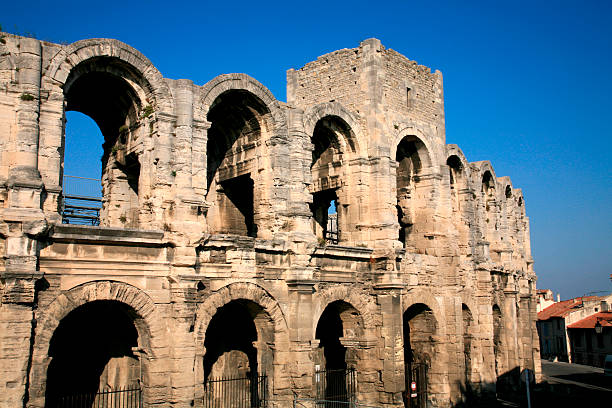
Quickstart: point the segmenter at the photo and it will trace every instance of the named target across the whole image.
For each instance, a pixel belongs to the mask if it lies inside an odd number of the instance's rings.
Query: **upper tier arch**
[[[279,130],[283,128],[286,124],[286,117],[281,108],[279,103],[268,88],[247,74],[239,73],[219,75],[208,82],[203,86],[201,104],[203,105],[204,115],[206,115],[214,101],[222,94],[230,90],[244,90],[251,93],[261,100],[270,112],[272,116],[274,129]]]
[[[112,39],[95,38],[78,41],[60,49],[58,53],[53,57],[44,71],[43,76],[56,82],[59,86],[63,87],[71,72],[81,62],[97,57],[108,57],[115,58],[127,64],[137,71],[148,84],[155,100],[159,111],[169,114],[174,114],[174,100],[169,88],[161,74],[148,58],[132,47],[120,41]]]

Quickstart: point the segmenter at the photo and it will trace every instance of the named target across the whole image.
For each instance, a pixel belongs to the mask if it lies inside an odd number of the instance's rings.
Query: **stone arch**
[[[280,107],[279,103],[268,88],[255,79],[246,74],[240,73],[234,73],[230,74],[223,74],[216,77],[211,80],[203,86],[201,103],[204,111],[204,116],[206,116],[214,101],[222,94],[231,90],[241,90],[249,92],[261,100],[270,112],[273,119],[273,128],[278,131],[284,127],[286,123],[286,118]]]
[[[339,102],[326,102],[314,106],[310,108],[305,112],[303,120],[304,132],[308,135],[313,135],[316,126],[319,121],[326,117],[336,117],[344,121],[351,131],[352,135],[351,140],[341,140],[342,148],[343,152],[350,154],[352,153],[360,157],[363,153],[363,146],[367,145],[366,141],[364,138],[359,116],[352,113]]]
[[[434,296],[422,289],[411,290],[402,296],[402,323],[405,372],[405,381],[404,398],[405,406],[410,406],[409,399],[405,394],[408,390],[412,362],[425,363],[428,367],[428,381],[430,389],[428,400],[436,406],[438,402],[448,400],[448,388],[449,384],[447,363],[448,357],[448,345],[445,341],[446,323],[441,306]],[[412,323],[406,328],[406,323],[415,321],[416,327],[412,329]],[[411,350],[414,345],[416,354]]]
[[[411,122],[409,123],[400,123],[392,136],[391,150],[390,152],[393,157],[397,149],[400,144],[407,136],[415,139],[422,143],[423,148],[419,150],[419,156],[421,156],[421,161],[423,162],[422,169],[430,168],[436,166],[438,161],[436,160],[435,151],[433,147],[435,144],[433,141],[433,136],[425,129]]]
[[[102,200],[99,220],[101,225],[137,228],[153,216],[151,208],[142,205],[142,193],[148,190],[152,181],[148,172],[141,172],[141,167],[152,160],[154,146],[148,136],[156,130],[160,132],[166,131],[164,123],[174,116],[174,100],[166,81],[150,61],[135,49],[119,41],[110,39],[90,39],[79,41],[59,49],[43,70],[42,87],[50,96],[42,101],[40,122],[52,124],[44,128],[44,137],[40,138],[39,150],[40,172],[46,186],[50,193],[46,198],[45,208],[58,211],[60,206],[59,188],[63,185],[64,141],[66,120],[65,112],[74,110],[83,113],[95,121],[104,137],[102,164]]]
[[[377,312],[377,308],[372,298],[364,293],[355,291],[346,286],[338,286],[334,285],[323,289],[314,296],[318,299],[314,306],[312,328],[314,334],[318,322],[326,307],[336,301],[342,301],[347,303],[354,307],[361,315],[363,320],[364,328],[367,331],[373,330],[377,326],[381,324],[381,320]]]
[[[473,174],[473,184],[476,190],[480,192],[480,188],[482,185],[485,177],[490,177],[491,188],[492,186],[496,192],[497,190],[497,177],[493,168],[493,167],[489,161],[480,161],[472,163],[472,165],[476,170]]]
[[[112,39],[88,39],[75,42],[63,48],[53,57],[42,75],[53,81],[58,85],[63,86],[68,78],[72,69],[80,63],[95,57],[108,57],[115,58],[133,67],[146,81],[150,86],[160,111],[170,114],[174,114],[174,104],[171,92],[161,74],[148,58],[132,47],[118,40]]]
[[[446,144],[446,157],[447,161],[452,156],[457,156],[460,162],[463,169],[466,173],[470,170],[470,165],[462,150],[460,149],[458,145],[454,144]]]
[[[457,145],[452,144],[450,145],[446,145],[446,164],[451,170],[451,178],[453,175],[453,169],[457,176],[454,180],[451,179],[451,187],[453,184],[453,180],[458,188],[470,188],[470,166],[462,151]]]
[[[382,318],[375,303],[374,299],[363,292],[353,290],[345,286],[334,285],[324,288],[313,296],[313,317],[312,326],[313,340],[317,339],[311,352],[314,358],[314,364],[328,369],[324,346],[331,344],[325,341],[318,335],[319,323],[331,314],[340,319],[342,328],[342,338],[335,337],[340,342],[346,368],[356,370],[357,381],[360,385],[358,391],[359,399],[365,402],[373,402],[374,389],[378,384],[376,378],[382,367],[378,362],[378,357],[380,352],[377,337],[377,327],[382,326]],[[331,369],[338,369],[337,365]]]
[[[195,337],[195,356],[194,369],[196,389],[195,393],[196,401],[201,401],[204,394],[204,372],[203,363],[206,352],[204,344],[207,330],[214,316],[220,308],[234,301],[245,300],[259,306],[273,325],[272,368],[272,388],[285,381],[289,371],[285,366],[289,359],[289,337],[287,321],[280,306],[271,294],[259,285],[248,282],[234,282],[215,291],[198,307],[194,327]],[[261,328],[257,327],[258,333]]]
[[[37,322],[35,342],[32,353],[32,366],[30,374],[30,390],[34,390],[30,395],[30,406],[42,408],[45,404],[45,400],[47,369],[51,360],[48,354],[49,347],[52,337],[63,318],[79,307],[95,301],[115,301],[129,307],[136,317],[134,324],[138,333],[138,347],[144,351],[143,359],[148,361],[148,365],[154,364],[157,356],[167,346],[162,321],[151,298],[141,290],[131,285],[122,282],[110,281],[93,281],[72,288],[62,293],[36,316]],[[147,398],[147,388],[149,384],[145,380],[145,402]],[[146,376],[151,367],[144,366]]]
[[[311,182],[309,188],[312,198],[310,205],[313,232],[317,238],[331,244],[346,244],[356,232],[354,220],[358,217],[359,205],[356,198],[359,187],[354,185],[354,177],[355,167],[350,164],[352,159],[359,154],[360,144],[354,130],[355,125],[359,130],[359,125],[353,117],[339,104],[334,102],[315,106],[303,120],[313,147],[311,160],[309,158]]]
[[[402,295],[402,313],[406,312],[410,306],[417,304],[422,304],[428,307],[432,311],[438,325],[437,329],[439,337],[445,335],[446,331],[446,322],[444,313],[442,312],[442,308],[440,304],[434,296],[426,290],[418,288],[415,288]]]

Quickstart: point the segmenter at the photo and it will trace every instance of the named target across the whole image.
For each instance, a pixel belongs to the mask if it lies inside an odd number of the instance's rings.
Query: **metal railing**
[[[267,389],[267,375],[250,375],[250,376],[235,378],[213,378],[206,381],[203,400],[203,406],[206,408],[265,408],[268,406]]]
[[[324,238],[327,244],[331,244],[336,245],[339,243],[339,235],[338,220],[337,213],[329,214],[328,216],[326,228],[324,232]]]
[[[110,389],[93,392],[87,392],[64,395],[48,399],[45,406],[48,408],[143,408],[143,401],[141,388],[137,386],[130,386],[114,390]]]
[[[327,408],[342,408],[350,405],[346,405],[355,401],[356,387],[355,371],[352,367],[351,369],[329,370],[315,371],[315,387],[316,397],[315,406]]]
[[[100,224],[100,212],[102,204],[101,184],[101,180],[97,179],[82,177],[65,175],[63,179],[62,208],[62,222],[65,224],[90,225],[96,226]]]

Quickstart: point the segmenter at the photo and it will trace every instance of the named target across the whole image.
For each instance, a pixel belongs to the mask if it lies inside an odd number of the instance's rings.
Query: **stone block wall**
[[[356,399],[364,405],[405,407],[412,367],[427,365],[427,397],[431,406],[443,407],[516,389],[522,368],[540,370],[535,326],[535,279],[529,241],[529,223],[522,194],[507,177],[497,177],[490,162],[469,163],[458,146],[445,144],[442,76],[369,38],[356,47],[327,54],[297,70],[288,70],[288,103],[280,103],[262,84],[245,74],[223,74],[200,87],[187,80],[166,80],[140,52],[116,40],[90,39],[63,46],[5,34],[0,49],[0,367],[0,405],[42,407],[62,392],[53,373],[71,373],[79,386],[90,390],[128,380],[142,389],[146,406],[201,407],[209,396],[206,381],[219,373],[255,371],[267,375],[270,406],[288,407],[295,399],[321,398],[317,371],[356,368]],[[105,138],[101,185],[103,196],[100,227],[62,224],[65,111],[76,109],[96,119]],[[101,309],[134,325],[111,347],[79,330],[87,316],[99,316]],[[339,244],[325,243],[325,215],[331,199],[336,204]],[[67,338],[82,338],[87,355],[80,359],[70,356]]]

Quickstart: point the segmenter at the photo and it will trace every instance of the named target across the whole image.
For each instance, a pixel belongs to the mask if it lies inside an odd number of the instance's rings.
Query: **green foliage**
[[[123,125],[119,127],[119,133],[124,133],[128,131],[129,130],[128,126],[124,125]]]
[[[320,237],[318,237],[317,240],[317,244],[320,246],[326,246],[326,240],[324,238]]]
[[[112,150],[111,148],[112,153],[115,153],[119,151],[120,150],[124,149],[125,146],[120,143],[113,145]]]
[[[127,221],[127,217],[125,215],[121,215],[119,219],[121,223],[125,224]]]
[[[35,99],[34,96],[28,93],[22,93],[20,97],[22,101],[31,101]]]
[[[171,173],[172,177],[176,177],[176,173],[177,174],[175,170],[172,170]]]
[[[151,105],[147,105],[142,109],[141,116],[142,118],[146,118],[150,116],[154,111],[153,107]]]

